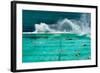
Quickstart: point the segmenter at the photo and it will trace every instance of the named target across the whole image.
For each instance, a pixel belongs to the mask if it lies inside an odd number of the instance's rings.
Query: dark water
[[[82,24],[83,21],[86,25],[87,21],[90,25],[90,22],[89,22],[91,18],[90,17],[90,13],[75,12],[65,12],[51,11],[46,11],[32,10],[23,10],[22,13],[23,27],[23,32],[34,32],[35,30],[35,24],[40,24],[41,22],[45,23],[49,25],[55,24],[60,20],[62,20],[66,18],[70,20],[80,21],[78,20],[80,20]],[[86,15],[85,18],[81,16],[85,14]]]

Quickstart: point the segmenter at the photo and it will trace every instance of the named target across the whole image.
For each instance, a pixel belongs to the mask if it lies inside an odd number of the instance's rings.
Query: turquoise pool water
[[[65,34],[64,33],[62,34],[57,34],[47,33],[49,34],[43,33],[45,34],[41,33],[43,34],[23,34],[22,43],[22,61],[23,63],[38,62],[43,62],[58,61],[77,60],[86,60],[91,59],[91,43],[90,38],[85,36],[84,34],[84,36],[80,36],[76,34],[67,34],[69,33]]]

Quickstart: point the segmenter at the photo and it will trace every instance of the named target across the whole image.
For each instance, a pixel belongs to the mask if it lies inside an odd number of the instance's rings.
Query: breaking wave
[[[34,33],[68,33],[77,34],[81,36],[81,35],[85,35],[89,37],[90,37],[90,33],[91,29],[90,30],[91,24],[90,26],[91,22],[90,24],[91,20],[90,22],[90,16],[88,14],[84,13],[85,14],[82,14],[79,20],[65,18],[61,20],[59,20],[54,24],[47,24],[43,22],[42,22],[39,24],[35,24],[35,31],[31,32],[25,32],[27,33],[31,33],[29,34]]]
[[[87,14],[82,14],[80,18],[80,20],[69,19],[67,18],[57,21],[57,23],[55,24],[47,24],[42,22],[39,24],[35,24],[35,31],[32,33],[43,33],[47,32],[52,33],[72,33],[80,35],[85,35],[90,36],[90,19]]]

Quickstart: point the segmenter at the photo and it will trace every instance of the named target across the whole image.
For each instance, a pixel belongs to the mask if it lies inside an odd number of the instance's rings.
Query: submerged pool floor
[[[90,38],[85,36],[79,36],[75,34],[23,34],[22,45],[22,61],[23,63],[38,62],[43,62],[58,61],[76,60],[86,60],[91,59],[91,45]]]

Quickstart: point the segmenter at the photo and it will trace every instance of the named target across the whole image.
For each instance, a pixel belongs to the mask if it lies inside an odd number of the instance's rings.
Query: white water
[[[32,33],[38,33],[36,32],[40,33],[38,32],[43,33],[47,32],[54,33],[74,33],[80,35],[88,35],[89,37],[90,33],[90,25],[89,20],[90,20],[87,16],[86,14],[82,14],[81,18],[79,19],[81,20],[71,20],[66,18],[62,20],[60,20],[55,24],[47,24],[42,22],[39,24],[35,24],[35,31]]]
[[[82,14],[79,20],[65,18],[65,19],[57,21],[56,24],[47,24],[43,22],[42,22],[39,24],[35,24],[35,31],[33,32],[27,32],[30,33],[43,33],[47,32],[52,33],[72,33],[80,35],[83,35],[90,36],[90,21],[89,23],[90,19],[87,14]]]

